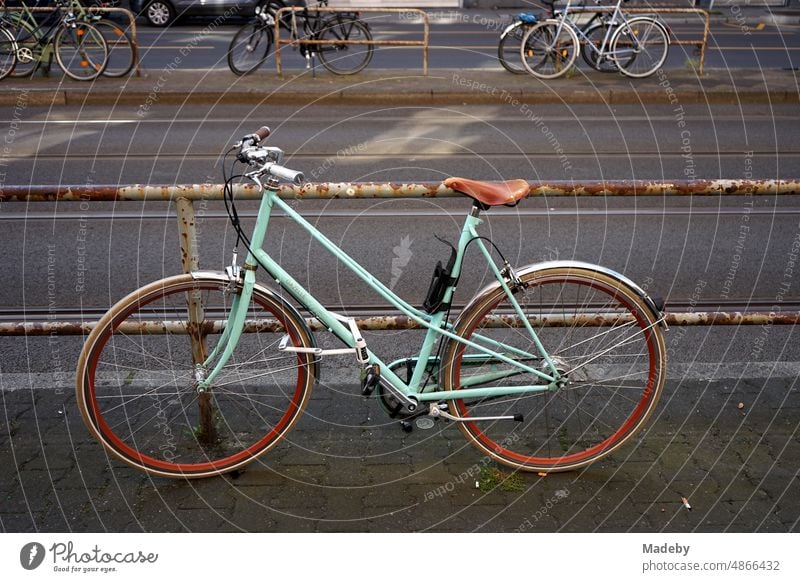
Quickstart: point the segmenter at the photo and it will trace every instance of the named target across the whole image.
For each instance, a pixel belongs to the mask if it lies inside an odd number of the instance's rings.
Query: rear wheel
[[[78,402],[85,424],[104,447],[122,461],[156,476],[200,478],[238,469],[275,447],[295,425],[308,401],[314,381],[313,355],[279,351],[278,347],[286,334],[292,347],[311,347],[312,341],[302,321],[278,299],[256,288],[246,318],[248,333],[243,334],[229,362],[206,392],[197,392],[195,380],[195,363],[204,361],[221,339],[231,306],[238,294],[229,292],[225,280],[181,275],[152,283],[126,297],[109,310],[89,336],[81,354],[76,372]]]
[[[501,353],[515,362],[510,364],[452,340],[444,354],[441,382],[446,391],[472,388],[537,386],[541,391],[497,396],[472,397],[449,401],[450,413],[467,420],[457,424],[469,441],[484,453],[504,464],[525,471],[563,471],[583,467],[612,453],[634,436],[648,420],[660,396],[665,378],[665,351],[663,337],[656,319],[641,299],[626,283],[582,265],[534,270],[522,275],[523,288],[514,295],[527,319],[565,382],[553,387],[537,375],[516,366],[517,362],[549,374],[551,369],[540,354],[532,337],[499,285],[470,303],[454,326],[456,334]],[[469,420],[469,418],[520,415],[524,420]]]
[[[654,19],[646,17],[638,17],[630,20],[616,30],[611,41],[611,49],[620,71],[627,76],[637,78],[642,78],[650,76],[660,68],[666,59],[669,51],[669,41],[668,34],[664,26]]]
[[[320,41],[328,41],[332,44],[319,44],[314,50],[318,51],[320,61],[327,70],[335,74],[348,75],[357,73],[364,69],[371,61],[373,54],[373,46],[369,44],[346,44],[339,41],[372,41],[372,35],[364,23],[356,19],[338,18],[331,18],[324,22],[318,36]]]
[[[108,53],[108,63],[102,75],[114,78],[121,77],[128,75],[135,65],[134,45],[129,35],[123,27],[110,20],[103,19],[92,22],[93,24],[101,33],[107,45]]]
[[[246,75],[256,70],[267,59],[273,40],[273,32],[270,26],[263,24],[259,21],[254,21],[243,26],[233,38],[229,46],[227,56],[229,68],[237,75]]]

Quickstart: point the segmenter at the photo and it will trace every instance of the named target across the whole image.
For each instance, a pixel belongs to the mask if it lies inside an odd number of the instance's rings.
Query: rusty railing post
[[[199,269],[199,257],[197,239],[196,217],[192,200],[179,196],[176,200],[176,212],[178,220],[182,267],[185,274]],[[205,333],[202,326],[204,321],[204,309],[200,290],[188,292],[186,297],[189,323],[187,331],[190,337],[193,365],[202,364],[206,359],[208,353]],[[216,440],[216,428],[214,422],[214,408],[211,393],[206,391],[198,394],[198,424],[195,436],[202,442],[211,443]]]

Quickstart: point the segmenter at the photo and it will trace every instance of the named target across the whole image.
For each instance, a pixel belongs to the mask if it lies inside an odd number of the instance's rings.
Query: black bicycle
[[[361,72],[370,62],[373,55],[373,45],[358,42],[372,40],[372,36],[366,23],[360,20],[357,12],[326,13],[309,8],[308,2],[304,0],[302,9],[291,13],[283,12],[280,16],[280,27],[288,31],[294,41],[312,40],[325,42],[314,44],[297,43],[309,69],[314,67],[314,58],[318,56],[323,66],[330,72],[340,75],[349,75]],[[246,75],[256,70],[266,59],[274,42],[274,26],[278,11],[288,5],[284,0],[268,0],[256,7],[254,19],[243,26],[233,38],[228,49],[227,58],[230,69],[237,75]],[[328,0],[316,2],[317,8],[327,6]]]

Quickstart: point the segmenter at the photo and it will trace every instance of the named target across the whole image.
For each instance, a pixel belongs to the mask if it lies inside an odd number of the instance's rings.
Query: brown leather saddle
[[[469,197],[487,207],[503,205],[514,206],[530,192],[530,186],[528,182],[520,179],[501,182],[485,182],[456,177],[451,177],[442,182],[445,186]]]

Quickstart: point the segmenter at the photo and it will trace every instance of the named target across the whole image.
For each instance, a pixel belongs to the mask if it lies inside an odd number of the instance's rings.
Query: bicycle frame
[[[34,54],[32,60],[36,61],[35,70],[44,62],[48,61],[54,51],[54,40],[58,29],[62,26],[65,16],[60,6],[56,6],[52,12],[48,13],[41,22],[37,21],[34,14],[26,4],[22,1],[20,10],[16,16],[3,15],[3,19],[8,19],[12,25],[26,25],[30,27],[30,33],[28,37],[20,39],[16,39],[18,47],[20,42],[31,38],[35,40],[38,54]],[[73,15],[73,8],[71,3],[66,6],[68,15]]]
[[[591,50],[598,55],[598,59],[605,58],[616,60],[617,55],[606,49],[610,42],[612,36],[618,26],[627,26],[627,21],[623,14],[621,6],[623,0],[617,0],[616,6],[602,7],[594,7],[590,9],[573,11],[573,13],[591,12],[595,14],[590,21],[590,23],[596,19],[600,13],[611,13],[610,19],[607,23],[606,32],[599,49],[590,41],[581,28],[576,25],[569,15],[572,0],[568,0],[566,6],[553,17],[560,22],[557,31],[556,38],[559,38],[562,28],[565,24],[572,28],[578,37],[579,41],[583,41]]]
[[[319,243],[376,292],[411,319],[427,329],[411,379],[407,383],[400,379],[383,360],[368,350],[368,364],[377,364],[380,368],[380,377],[407,398],[420,402],[507,395],[546,391],[554,389],[560,378],[560,374],[513,295],[504,276],[492,259],[489,251],[477,235],[476,228],[482,222],[476,205],[466,219],[456,249],[456,258],[451,276],[456,279],[460,273],[467,245],[474,241],[486,259],[496,279],[502,287],[533,341],[539,354],[532,354],[475,334],[468,340],[460,337],[447,328],[453,327],[444,322],[445,311],[428,314],[410,305],[399,297],[318,230],[278,196],[276,190],[265,186],[251,241],[250,251],[245,262],[242,292],[234,297],[227,324],[214,350],[198,368],[202,371],[198,377],[198,391],[211,389],[214,380],[230,358],[241,336],[254,286],[256,266],[261,265],[276,282],[350,348],[355,349],[356,339],[352,330],[342,322],[343,318],[329,311],[262,249],[272,209],[276,207],[305,230]],[[442,336],[455,340],[502,362],[513,365],[515,369],[487,374],[462,383],[462,387],[455,391],[442,391],[436,386],[421,389],[427,366],[421,363],[429,363],[436,341]],[[527,386],[472,388],[468,386],[511,376],[523,372],[532,373],[544,383]],[[522,363],[476,342],[485,343],[523,357],[545,362],[550,374]],[[449,286],[443,300],[449,304],[455,291],[455,286]]]

